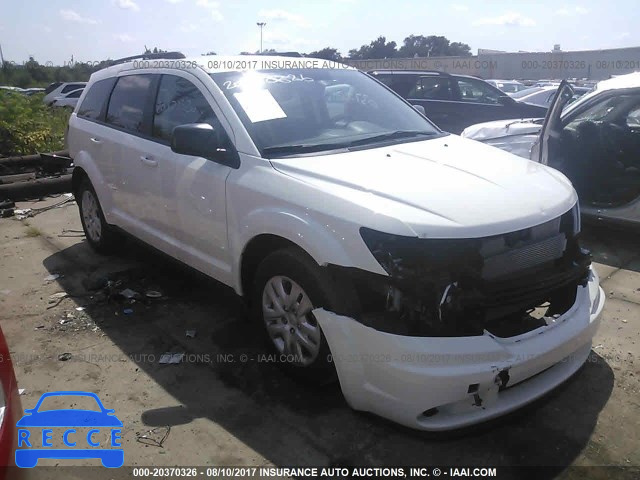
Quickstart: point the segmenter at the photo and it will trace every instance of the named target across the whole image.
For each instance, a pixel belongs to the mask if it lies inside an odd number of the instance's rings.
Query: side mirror
[[[514,104],[515,102],[515,100],[511,97],[507,95],[503,95],[503,96],[498,97],[498,103],[499,103],[504,106],[508,106]]]
[[[426,112],[424,107],[421,105],[412,105],[414,109],[423,115],[426,116]]]
[[[180,125],[174,128],[172,132],[171,143],[171,148],[175,153],[202,157],[233,168],[239,168],[239,157],[235,149],[228,148],[229,142],[224,142],[220,140],[227,137],[224,133],[220,134],[213,126],[203,123],[198,124],[190,124]]]

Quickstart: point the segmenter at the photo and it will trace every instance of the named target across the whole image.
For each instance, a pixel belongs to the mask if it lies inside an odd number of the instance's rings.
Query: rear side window
[[[73,84],[69,84],[63,87],[61,91],[62,94],[68,93],[78,89],[80,88],[84,88],[86,84],[82,83],[78,84],[79,83],[75,83]]]
[[[144,112],[153,81],[153,76],[149,75],[131,75],[119,77],[111,95],[107,112],[106,122],[113,125],[130,131],[136,133],[143,133],[144,117]]]
[[[420,99],[445,100],[453,100],[452,80],[448,77],[440,76],[426,76],[424,77],[419,77],[412,87],[407,98]]]
[[[153,136],[166,141],[170,141],[173,128],[177,126],[192,123],[207,123],[217,128],[221,128],[216,123],[216,117],[210,105],[204,96],[193,83],[186,79],[173,75],[162,75],[154,110],[153,131]]]
[[[95,82],[89,89],[81,105],[77,115],[80,117],[93,120],[98,120],[100,117],[109,95],[117,78],[111,78]]]

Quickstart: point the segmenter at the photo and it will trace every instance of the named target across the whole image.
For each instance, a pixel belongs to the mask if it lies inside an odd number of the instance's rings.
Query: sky
[[[450,40],[468,43],[476,55],[478,48],[511,51],[549,51],[558,43],[564,51],[640,46],[640,11],[635,0],[591,1],[565,3],[561,0],[531,2],[527,1],[455,0],[451,3],[427,0],[386,1],[378,0],[274,0],[262,2],[255,0],[3,0],[0,4],[0,44],[5,60],[23,62],[31,55],[42,64],[62,65],[73,57],[74,61],[91,62],[143,53],[145,46],[180,51],[190,56],[212,51],[231,55],[260,49],[260,30],[255,22],[264,22],[263,49],[308,52],[329,46],[337,48],[344,55],[382,35],[400,44],[407,35],[444,35]]]

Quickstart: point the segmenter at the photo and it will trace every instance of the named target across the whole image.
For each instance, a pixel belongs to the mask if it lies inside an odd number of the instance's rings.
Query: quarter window
[[[216,128],[220,128],[213,111],[205,97],[191,81],[174,75],[162,75],[154,110],[153,131],[153,136],[169,142],[173,131],[176,126],[193,123],[208,123]]]
[[[143,133],[144,108],[148,98],[153,78],[151,75],[130,75],[119,78],[111,95],[108,108],[106,122],[116,126],[137,133]]]

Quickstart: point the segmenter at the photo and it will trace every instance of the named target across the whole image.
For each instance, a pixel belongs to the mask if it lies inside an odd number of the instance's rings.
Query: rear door
[[[161,200],[157,195],[160,185],[161,179],[157,169],[157,160],[148,155],[148,146],[153,143],[151,137],[151,122],[153,105],[159,74],[127,74],[119,77],[110,97],[105,120],[110,127],[105,137],[105,146],[113,166],[116,179],[113,189],[113,211],[120,221],[131,233],[158,247],[156,241],[165,223]]]

